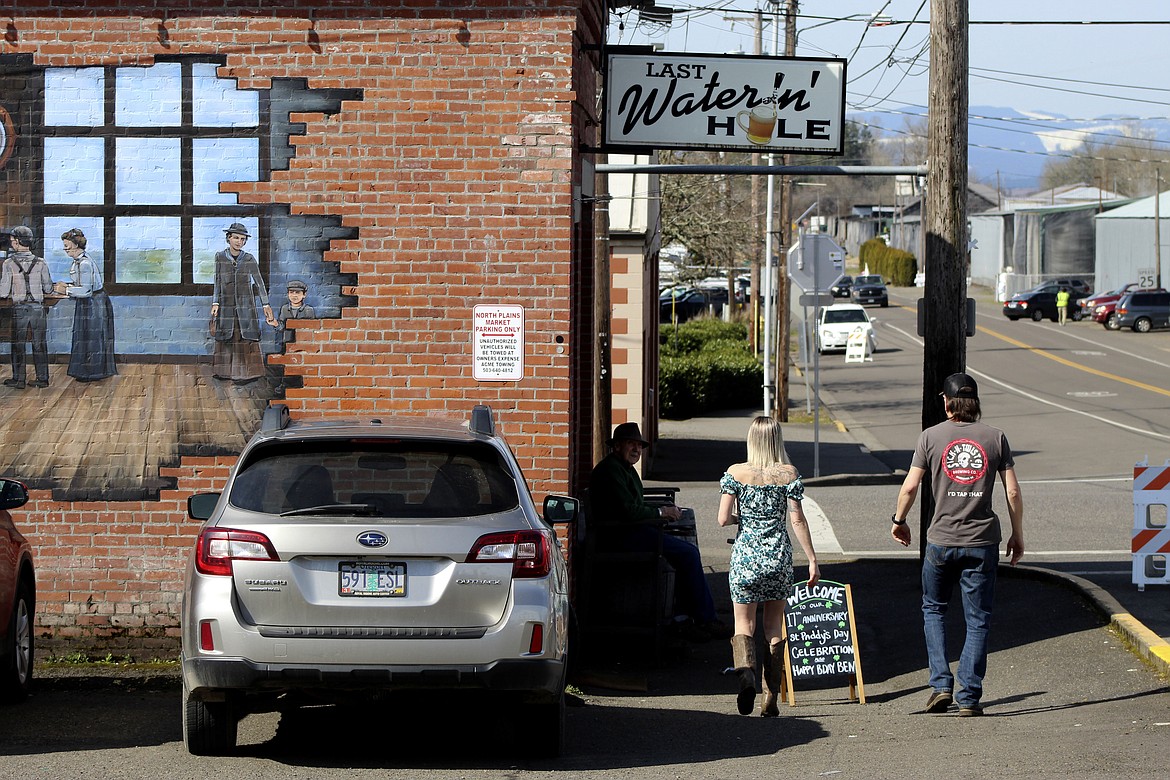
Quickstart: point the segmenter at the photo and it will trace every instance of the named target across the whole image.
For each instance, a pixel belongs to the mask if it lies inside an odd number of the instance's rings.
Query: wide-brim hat
[[[635,422],[624,422],[615,427],[613,434],[609,441],[611,447],[619,441],[630,440],[639,442],[647,446],[651,443],[642,436],[639,425]]]
[[[225,230],[225,234],[239,234],[250,238],[250,234],[245,226],[242,223],[234,222]]]

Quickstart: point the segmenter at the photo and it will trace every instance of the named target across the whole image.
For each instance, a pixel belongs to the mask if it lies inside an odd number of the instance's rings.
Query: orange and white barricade
[[[1170,459],[1162,466],[1148,466],[1148,459],[1135,464],[1133,482],[1134,527],[1131,545],[1132,557],[1132,582],[1143,592],[1146,584],[1170,584],[1170,573],[1167,566],[1167,558],[1170,554],[1170,527],[1167,523],[1168,511],[1170,504]]]

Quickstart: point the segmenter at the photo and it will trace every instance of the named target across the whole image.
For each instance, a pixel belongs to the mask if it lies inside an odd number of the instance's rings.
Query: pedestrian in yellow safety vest
[[[1058,313],[1059,325],[1064,326],[1066,322],[1068,306],[1070,298],[1070,294],[1067,288],[1061,287],[1056,296],[1056,304]]]

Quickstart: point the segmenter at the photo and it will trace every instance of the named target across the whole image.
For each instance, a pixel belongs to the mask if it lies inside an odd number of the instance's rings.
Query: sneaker
[[[926,707],[926,712],[931,713],[941,713],[946,711],[953,702],[953,697],[950,691],[937,690],[932,692],[928,700]]]
[[[25,389],[26,385],[25,381],[13,379],[3,381],[3,385],[5,386],[17,389]]]
[[[960,717],[977,717],[983,715],[983,711],[980,705],[976,704],[969,706],[961,707],[958,713]]]

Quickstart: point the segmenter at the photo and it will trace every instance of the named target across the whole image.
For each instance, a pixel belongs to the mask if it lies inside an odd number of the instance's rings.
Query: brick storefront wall
[[[271,180],[232,185],[241,203],[289,204],[292,214],[336,215],[357,237],[332,241],[323,259],[358,280],[350,293],[358,303],[314,329],[298,330],[295,347],[270,359],[304,381],[286,394],[294,416],[444,415],[465,418],[473,403],[489,403],[518,458],[538,502],[545,493],[570,491],[584,468],[576,452],[589,450],[577,428],[590,406],[590,289],[573,281],[592,278],[592,209],[574,210],[574,187],[582,182],[581,142],[596,143],[597,46],[604,23],[604,7],[596,0],[545,2],[399,0],[365,5],[286,3],[86,3],[63,5],[16,3],[0,55],[31,55],[38,67],[149,66],[157,56],[216,55],[226,59],[217,75],[237,80],[240,89],[267,89],[274,78],[304,78],[311,89],[361,89],[363,99],[343,101],[338,114],[296,113],[289,120],[305,124],[288,170],[273,170]],[[38,576],[38,640],[41,651],[126,652],[138,658],[173,657],[177,653],[182,576],[198,525],[184,513],[188,494],[222,488],[233,457],[183,457],[161,473],[177,485],[152,502],[57,502],[51,490],[35,490],[30,504],[13,515],[34,544]],[[470,316],[476,303],[519,304],[526,310],[524,380],[478,383],[472,379]]]

